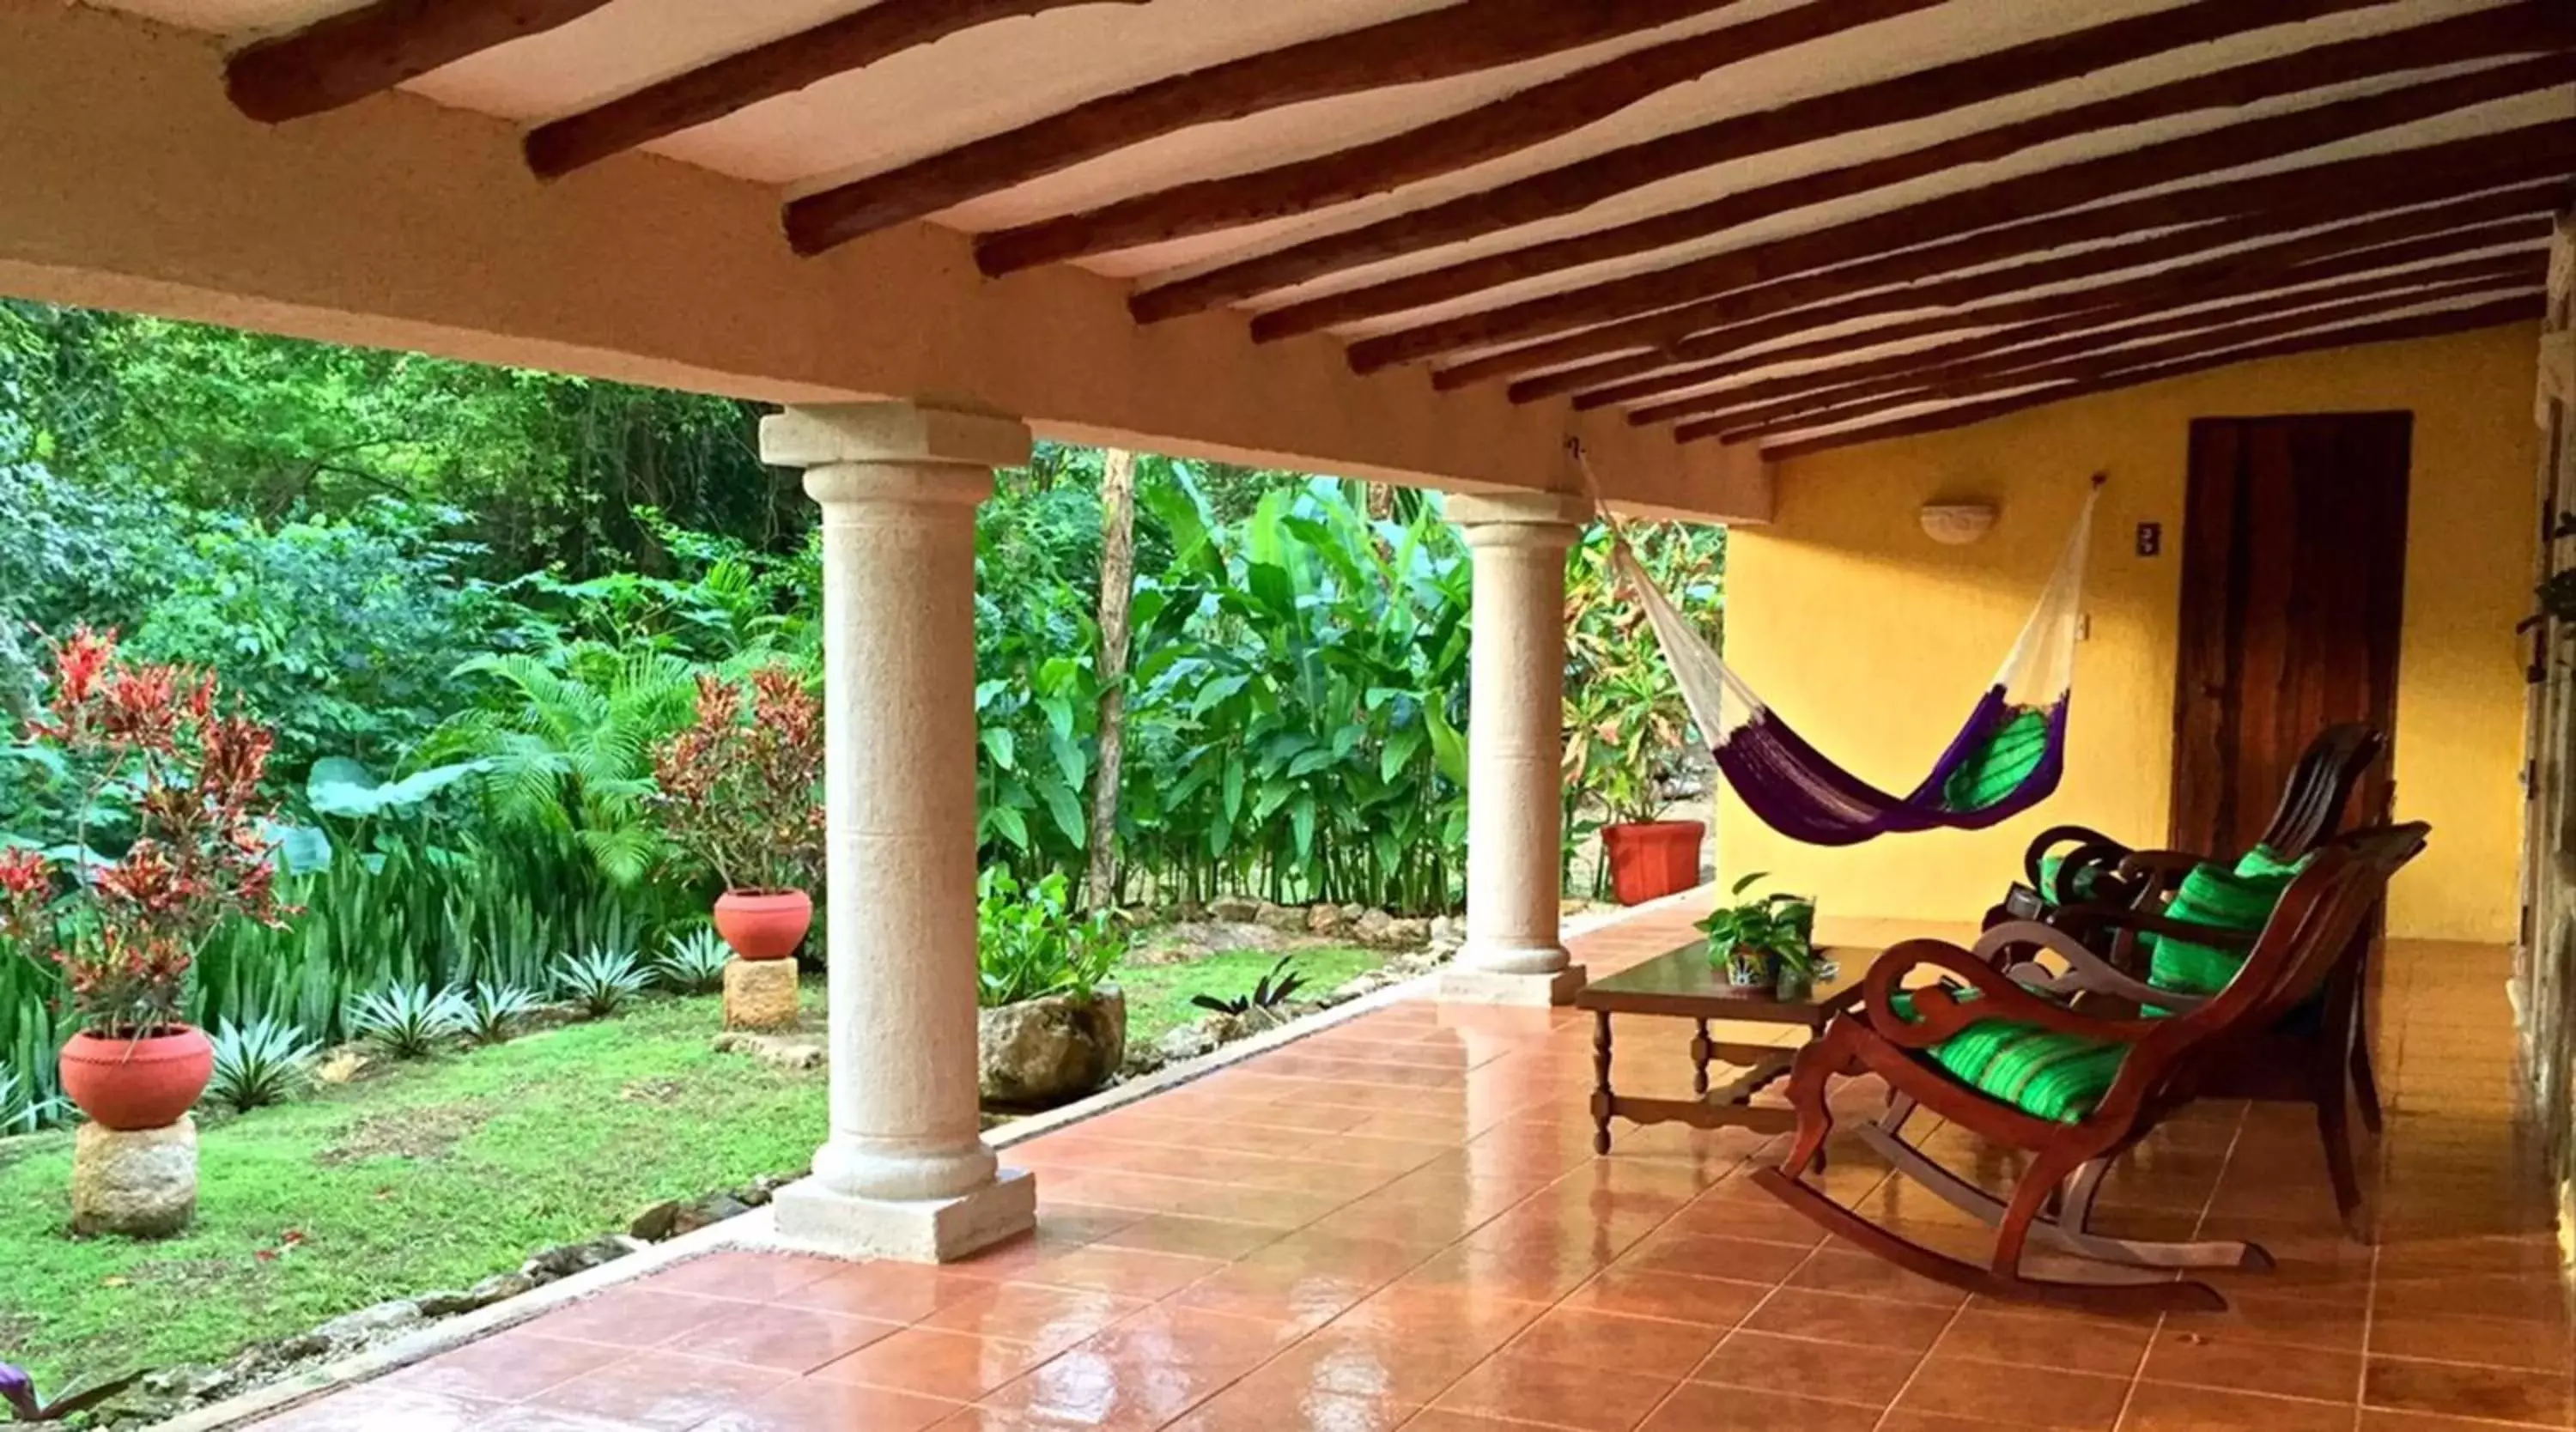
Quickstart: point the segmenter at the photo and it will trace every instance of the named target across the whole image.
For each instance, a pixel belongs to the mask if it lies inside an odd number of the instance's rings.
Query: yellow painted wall
[[[2523,686],[2514,623],[2527,611],[2536,522],[2531,404],[2537,330],[2514,327],[2449,338],[2268,361],[2038,409],[1965,429],[1817,454],[1780,469],[1775,527],[1738,529],[1729,549],[1728,655],[1786,721],[1854,771],[1887,789],[1909,789],[1953,732],[2025,619],[2095,469],[2111,474],[2096,528],[2086,602],[2092,632],[2079,651],[2068,772],[2058,794],[2035,811],[1986,832],[1931,832],[1830,851],[1787,842],[1722,794],[1717,849],[1723,874],[1770,870],[1786,888],[1815,891],[1829,913],[1943,920],[1972,919],[2004,890],[2031,835],[2057,821],[2079,821],[2133,842],[2162,845],[2167,831],[2188,423],[2198,417],[2405,409],[2415,414],[2408,553],[2395,746],[2399,814],[2432,822],[2432,844],[2391,893],[2390,931],[2403,936],[2508,942],[2516,932]],[[1920,533],[1916,509],[1937,499],[1993,499],[2002,517],[1987,539],[1966,548],[1941,548]],[[2135,523],[2164,523],[2164,555],[2144,560],[2131,552]]]

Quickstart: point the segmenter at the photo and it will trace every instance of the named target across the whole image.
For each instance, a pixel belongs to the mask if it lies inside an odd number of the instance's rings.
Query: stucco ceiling
[[[1083,5],[981,25],[651,142],[653,152],[799,196],[930,156],[1155,80],[1442,6],[1442,0],[1152,0]],[[1083,266],[1148,287],[1545,172],[1646,139],[2132,16],[2178,8],[2174,0],[1952,0],[1728,66],[1654,94],[1563,136],[1386,192],[1312,212],[1079,259]],[[2392,0],[2185,48],[1912,121],[1858,130],[1641,185],[1568,213],[1238,299],[1254,312],[1607,227],[2213,71],[2499,6],[2499,0]],[[1742,0],[1679,23],[1464,76],[1380,88],[1182,128],[937,211],[929,221],[974,234],[1030,223],[1200,179],[1239,174],[1379,140],[1631,53],[1798,8],[1801,0]],[[408,81],[405,88],[437,102],[531,126],[574,113],[716,59],[863,8],[837,0],[615,0],[570,23],[470,55]],[[1641,273],[2190,134],[2505,63],[2511,56],[2399,73],[2077,135],[1775,215],[1687,242],[1549,273],[1411,309],[1334,324],[1329,331],[1353,340]],[[2202,178],[2241,177],[2576,117],[2576,86],[2560,85],[2385,128]],[[351,7],[330,0],[104,0],[111,7],[243,44]],[[1846,355],[1741,371],[1689,391],[1710,393],[1930,341],[1874,342],[1870,323],[1854,323]],[[2526,288],[2518,282],[2447,295],[2427,308],[2467,307]],[[1432,359],[1446,365],[1477,355],[1467,347]]]

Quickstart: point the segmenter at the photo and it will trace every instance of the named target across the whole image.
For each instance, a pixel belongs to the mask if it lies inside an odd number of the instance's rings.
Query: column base
[[[1453,964],[1442,973],[1438,995],[1440,1003],[1542,1007],[1570,1004],[1587,982],[1586,967],[1573,964],[1549,973],[1506,973]]]
[[[832,1256],[878,1258],[921,1263],[952,1262],[1035,1227],[1036,1178],[1030,1171],[1005,1168],[989,1183],[958,1196],[922,1200],[888,1200],[857,1197],[826,1188],[811,1177],[779,1189],[772,1200],[779,1237],[784,1243]]]

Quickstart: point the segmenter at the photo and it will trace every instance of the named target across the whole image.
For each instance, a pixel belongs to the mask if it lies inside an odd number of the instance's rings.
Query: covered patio
[[[2514,637],[2576,484],[2569,429],[2576,139],[2576,11],[2550,0],[1641,0],[1346,0],[1278,7],[1219,0],[809,0],[766,6],[644,0],[0,0],[0,293],[773,401],[761,448],[824,512],[831,1102],[811,1172],[720,1251],[294,1406],[220,1410],[195,1426],[581,1432],[925,1427],[2203,1429],[2459,1432],[2489,1424],[2576,1428],[2576,1377],[2556,1237],[2574,941],[2554,941],[2564,753],[2522,743],[2525,666],[2568,705],[2564,623]],[[2389,512],[2384,700],[2406,785],[2356,819],[2429,818],[2435,852],[2392,891],[2371,1032],[2391,1117],[2366,1156],[2370,1243],[2344,1238],[2301,1108],[2202,1103],[2129,1154],[2104,1193],[2107,1226],[2140,1237],[2260,1237],[2280,1267],[2221,1276],[2229,1313],[2095,1320],[1954,1296],[1832,1243],[1750,1187],[1763,1136],[1620,1127],[1594,1151],[1595,1030],[1566,1006],[1590,981],[1685,944],[1705,896],[1568,940],[1559,926],[1565,553],[1597,510],[1736,525],[1727,653],[1800,703],[1801,726],[1882,773],[1928,738],[2016,621],[2090,473],[2110,477],[2078,664],[2105,699],[2077,710],[2064,795],[2019,821],[1832,852],[1786,848],[1722,805],[1720,864],[1817,890],[1851,957],[1973,917],[2018,873],[2022,842],[2054,818],[2161,845],[2190,802],[2183,579],[2161,545],[2196,512],[2196,423],[2366,409],[2409,414],[2417,495]],[[1013,1143],[982,1135],[975,1078],[974,509],[1038,435],[1442,489],[1475,554],[1465,951],[1436,988],[1099,1116]],[[1837,1142],[1824,1186],[1930,1245],[1976,1247],[1978,1229]],[[1678,1024],[1621,1044],[1635,1092],[1689,1095],[1692,1065]],[[1995,540],[1931,551],[1927,509],[1979,498]],[[1997,1179],[2012,1170],[1943,1129],[1929,1142]]]

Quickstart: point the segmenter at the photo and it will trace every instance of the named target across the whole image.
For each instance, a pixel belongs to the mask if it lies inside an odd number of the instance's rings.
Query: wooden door
[[[2308,741],[2335,721],[2368,720],[2393,736],[2407,518],[2411,414],[2369,413],[2204,420],[2193,423],[2186,513],[2171,839],[2175,848],[2232,855],[2253,845],[2272,815],[2292,766]],[[2391,761],[2382,760],[2356,793],[2353,820],[2388,810]]]

